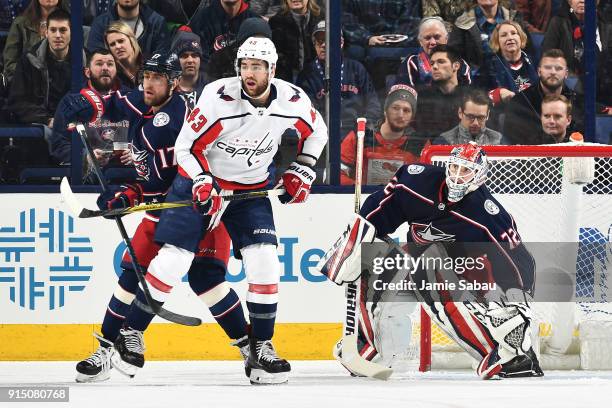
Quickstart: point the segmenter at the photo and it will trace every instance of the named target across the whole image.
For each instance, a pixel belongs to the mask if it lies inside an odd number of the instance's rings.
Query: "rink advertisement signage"
[[[43,206],[18,210],[3,205],[4,209],[0,223],[0,291],[4,300],[8,300],[21,310],[33,312],[44,310],[53,311],[70,305],[74,298],[82,295],[90,281],[94,268],[94,248],[88,235],[75,219],[63,210]]]

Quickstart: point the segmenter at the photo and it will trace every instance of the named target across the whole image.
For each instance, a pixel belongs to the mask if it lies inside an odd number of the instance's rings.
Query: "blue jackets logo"
[[[94,255],[90,239],[76,232],[74,218],[61,211],[51,208],[43,210],[31,208],[16,214],[13,224],[7,225],[9,217],[5,217],[0,225],[0,297],[9,299],[20,307],[29,310],[53,310],[63,307],[70,299],[74,292],[82,292],[90,280],[93,269]]]

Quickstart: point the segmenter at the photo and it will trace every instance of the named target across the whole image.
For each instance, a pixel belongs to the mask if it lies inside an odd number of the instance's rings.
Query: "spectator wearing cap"
[[[282,10],[269,20],[269,24],[272,30],[272,39],[275,45],[278,56],[275,77],[288,81],[293,82],[298,73],[303,69],[304,65],[312,61],[317,57],[312,40],[312,35],[318,22],[324,18],[321,9],[316,0],[282,0]]]
[[[173,52],[178,56],[182,70],[182,74],[179,80],[177,91],[183,95],[192,109],[206,84],[205,76],[200,73],[202,50],[199,37],[196,34],[188,32],[179,32],[173,46]]]
[[[438,138],[434,139],[433,144],[446,144],[450,145],[463,144],[473,141],[481,145],[494,145],[505,144],[501,133],[486,127],[487,119],[488,121],[491,105],[488,97],[482,90],[474,90],[465,94],[462,100],[462,103],[457,112],[460,121],[458,125],[452,129],[441,134]]]
[[[170,42],[170,38],[165,19],[145,4],[141,4],[140,0],[116,0],[107,12],[96,17],[93,21],[87,42],[87,50],[94,50],[100,48],[104,48],[104,35],[108,27],[114,22],[121,21],[128,25],[133,31],[142,52],[145,58],[150,57],[154,51],[164,48],[168,49]]]
[[[211,82],[217,79],[234,76],[236,75],[235,66],[235,61],[238,48],[247,39],[251,37],[264,37],[272,40],[272,33],[270,27],[266,21],[259,17],[252,17],[245,20],[241,24],[235,41],[226,47],[212,54],[209,62],[205,65],[207,80]]]
[[[219,51],[235,42],[239,28],[244,21],[249,18],[258,16],[249,9],[249,4],[243,0],[213,0],[211,4],[206,8],[198,10],[191,20],[189,25],[193,32],[199,36],[201,40],[203,53],[202,59],[204,64],[208,64],[212,54]]]
[[[381,106],[369,75],[365,67],[360,62],[343,56],[341,67],[341,98],[342,102],[341,121],[341,133],[342,137],[355,128],[355,122],[357,117],[366,117],[370,125],[375,123],[381,118]],[[325,112],[325,97],[326,93],[325,76],[325,58],[326,54],[325,33],[325,21],[320,21],[315,28],[312,37],[317,55],[316,59],[305,66],[304,70],[299,74],[296,82],[307,94],[317,109],[321,112]],[[344,43],[343,37],[341,37],[341,48]]]
[[[433,49],[439,44],[446,44],[448,41],[448,32],[444,22],[440,17],[434,16],[423,18],[419,26],[418,39],[421,48],[417,54],[410,55],[402,61],[398,73],[396,82],[408,84],[413,87],[420,85],[431,85],[432,81],[432,70],[430,56]],[[458,80],[461,85],[470,85],[472,81],[470,66],[461,58],[461,65],[458,72]]]
[[[417,161],[423,146],[414,136],[414,130],[411,125],[415,119],[417,106],[417,92],[412,88],[403,84],[396,84],[390,90],[384,103],[384,116],[373,130],[367,129],[364,140],[363,169],[364,182],[368,184],[382,184],[387,182],[401,165]],[[354,180],[356,157],[356,133],[352,130],[343,141],[341,147],[341,184],[353,184]]]

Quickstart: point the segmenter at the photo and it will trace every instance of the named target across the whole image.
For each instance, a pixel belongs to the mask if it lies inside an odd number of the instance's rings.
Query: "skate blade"
[[[134,377],[139,367],[133,365],[123,361],[118,353],[115,353],[111,358],[112,367],[114,368],[122,374],[130,378]]]
[[[107,381],[110,377],[110,371],[105,372],[107,373],[100,373],[96,375],[90,375],[79,373],[77,373],[77,376],[75,380],[77,383],[90,383]]]
[[[288,372],[274,373],[269,373],[263,370],[251,368],[250,380],[251,384],[256,385],[278,385],[283,384],[288,382]]]

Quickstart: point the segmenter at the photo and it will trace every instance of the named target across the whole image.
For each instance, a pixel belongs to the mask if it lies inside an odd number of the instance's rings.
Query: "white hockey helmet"
[[[235,62],[235,69],[238,76],[240,76],[240,60],[244,58],[257,59],[267,61],[269,74],[271,74],[272,70],[276,65],[278,57],[274,43],[270,39],[263,37],[250,37],[238,48],[237,55]]]
[[[486,181],[489,167],[489,163],[485,152],[476,142],[470,142],[456,147],[452,150],[446,165],[446,182],[448,189],[448,200],[452,202],[458,202],[468,193],[475,190]]]

